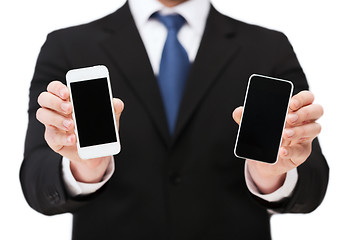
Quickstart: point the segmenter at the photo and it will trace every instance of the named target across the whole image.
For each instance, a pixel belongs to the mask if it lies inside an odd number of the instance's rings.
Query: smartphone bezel
[[[81,159],[90,159],[108,156],[112,156],[118,154],[121,149],[118,131],[116,122],[116,118],[114,110],[112,93],[110,81],[109,72],[106,66],[102,65],[87,67],[85,68],[73,69],[67,72],[66,77],[67,86],[69,90],[71,103],[74,103],[75,99],[75,95],[74,97],[71,90],[71,83],[87,81],[93,80],[101,78],[106,78],[109,94],[110,103],[110,107],[112,114],[116,136],[116,142],[100,144],[91,146],[81,147],[80,144],[79,132],[77,130],[77,126],[74,130],[76,135],[77,143],[77,148],[78,154]],[[77,125],[74,104],[73,105],[72,118],[76,127]]]

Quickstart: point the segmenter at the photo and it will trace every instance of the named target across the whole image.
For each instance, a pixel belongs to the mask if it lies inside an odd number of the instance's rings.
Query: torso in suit
[[[169,135],[162,102],[157,83],[141,40],[127,4],[113,14],[91,23],[50,33],[41,50],[30,90],[29,120],[24,159],[21,169],[21,182],[26,199],[35,210],[49,215],[68,212],[73,212],[73,239],[180,239],[270,239],[270,216],[267,210],[271,209],[277,212],[310,212],[320,204],[325,194],[328,180],[328,168],[317,141],[314,141],[312,154],[306,162],[298,168],[299,179],[292,196],[279,202],[271,203],[260,200],[250,194],[244,181],[244,160],[237,159],[233,154],[237,125],[231,117],[233,109],[243,103],[248,78],[253,72],[291,80],[295,84],[295,93],[308,88],[305,76],[286,37],[281,33],[236,21],[220,14],[211,7],[204,34],[197,56],[192,66],[180,109],[180,113],[173,138]],[[114,175],[104,187],[92,195],[73,198],[66,193],[61,174],[61,156],[53,152],[46,144],[44,138],[44,126],[34,118],[38,105],[36,100],[40,92],[44,91],[49,82],[56,79],[64,81],[66,72],[70,69],[102,64],[109,68],[114,97],[121,98],[126,105],[120,121],[120,134],[122,150],[115,158],[116,168]]]

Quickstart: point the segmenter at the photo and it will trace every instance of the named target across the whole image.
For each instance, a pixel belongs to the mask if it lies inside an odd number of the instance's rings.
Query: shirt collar
[[[133,17],[135,21],[138,28],[142,28],[148,21],[151,15],[155,12],[160,11],[161,14],[168,14],[177,13],[183,16],[186,20],[190,27],[199,34],[203,33],[208,15],[210,10],[210,0],[189,0],[172,8],[168,8],[156,0],[129,0],[128,2]]]

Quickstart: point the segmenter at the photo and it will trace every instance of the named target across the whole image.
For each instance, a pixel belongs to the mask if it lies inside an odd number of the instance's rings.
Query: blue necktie
[[[167,37],[164,46],[160,63],[158,82],[163,101],[170,133],[173,135],[177,119],[180,104],[184,88],[188,75],[190,64],[187,53],[176,37],[179,30],[185,22],[185,20],[182,16],[177,14],[169,15],[161,15],[156,12],[153,16],[159,20],[160,22],[164,24],[168,31]]]

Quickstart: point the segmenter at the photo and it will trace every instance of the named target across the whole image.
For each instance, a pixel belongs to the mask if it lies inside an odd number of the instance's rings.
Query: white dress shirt
[[[177,13],[181,15],[186,19],[186,24],[178,31],[178,39],[187,52],[190,62],[194,61],[200,44],[211,5],[209,0],[190,0],[171,8],[166,7],[157,0],[129,0],[128,3],[133,17],[145,47],[155,75],[158,75],[160,62],[163,48],[167,35],[167,30],[164,25],[157,20],[149,17],[154,13],[158,11],[163,15]],[[64,157],[62,166],[64,182],[70,194],[73,196],[90,194],[96,191],[108,181],[114,172],[114,161],[112,157],[107,170],[101,182],[93,184],[89,184],[78,182],[74,178],[70,169],[70,161]],[[278,201],[290,195],[296,185],[298,178],[298,174],[296,168],[288,172],[283,186],[273,193],[264,195],[259,192],[248,171],[246,162],[245,167],[245,178],[248,189],[253,194],[267,201]]]

